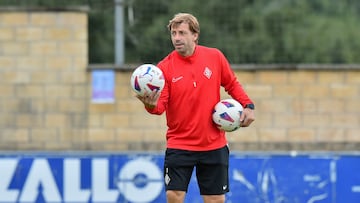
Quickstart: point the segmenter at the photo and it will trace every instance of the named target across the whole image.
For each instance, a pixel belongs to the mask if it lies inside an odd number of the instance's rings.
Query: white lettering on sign
[[[360,185],[355,185],[351,187],[351,191],[355,193],[360,193]]]
[[[81,186],[81,168],[80,159],[73,158],[69,158],[64,160],[64,201],[67,202],[85,202],[89,199],[91,194],[90,190],[82,190],[80,186]]]
[[[117,202],[120,194],[128,201],[143,202],[152,202],[159,196],[163,188],[162,176],[159,167],[154,163],[147,159],[139,158],[126,162],[124,166],[118,171],[109,171],[110,167],[108,158],[91,158],[91,185],[85,186],[82,185],[82,178],[84,178],[82,174],[81,158],[67,158],[61,159],[63,168],[51,168],[48,158],[34,158],[30,166],[25,165],[21,167],[21,160],[17,158],[0,158],[0,203],[12,203],[18,202],[22,203],[29,202],[36,202],[40,196],[46,202],[50,202],[54,203],[61,202],[92,202],[96,203],[109,202]],[[117,180],[113,182],[118,188],[110,189],[110,172],[119,175],[111,174]],[[30,167],[26,175],[27,170],[22,170],[22,167]],[[23,185],[19,184],[19,180]]]
[[[122,192],[126,199],[132,202],[151,202],[155,200],[161,192],[163,187],[162,174],[158,167],[150,161],[142,158],[130,161],[122,168],[119,174],[119,178],[118,187]]]
[[[22,192],[20,196],[20,202],[35,202],[40,192],[42,192],[45,202],[60,202],[62,201],[50,167],[46,159],[34,159],[27,178],[24,185]],[[41,186],[42,190],[38,191]]]
[[[109,182],[108,179],[109,179],[108,170],[109,168],[107,159],[93,159],[92,162],[92,176],[93,202],[116,202],[119,192],[116,190],[112,190],[108,189]]]
[[[9,190],[7,189],[9,186],[12,178],[15,172],[18,161],[17,159],[10,159],[6,158],[4,159],[0,159],[0,195],[0,202],[15,202],[17,199],[19,192],[18,190]]]

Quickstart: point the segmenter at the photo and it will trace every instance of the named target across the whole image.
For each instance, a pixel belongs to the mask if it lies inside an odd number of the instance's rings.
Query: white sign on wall
[[[92,102],[95,103],[114,103],[115,99],[114,87],[115,85],[115,72],[112,70],[96,70],[92,71]]]

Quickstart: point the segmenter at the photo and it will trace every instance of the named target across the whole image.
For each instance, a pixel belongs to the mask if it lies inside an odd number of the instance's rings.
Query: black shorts
[[[196,168],[196,176],[201,195],[217,195],[224,194],[229,191],[229,180],[228,176],[229,158],[229,150],[227,146],[216,150],[202,152],[173,149],[167,149],[165,154],[164,171],[165,190],[174,190],[187,191],[194,167]]]

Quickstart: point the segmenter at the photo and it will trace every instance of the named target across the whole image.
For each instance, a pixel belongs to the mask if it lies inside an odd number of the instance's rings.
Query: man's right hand
[[[155,91],[149,92],[145,91],[143,95],[136,95],[136,96],[145,106],[147,108],[151,109],[156,107],[160,94],[160,92],[158,92],[154,90]]]

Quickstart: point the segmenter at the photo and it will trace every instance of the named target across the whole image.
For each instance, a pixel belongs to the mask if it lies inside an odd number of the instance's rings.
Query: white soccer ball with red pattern
[[[231,132],[237,130],[241,125],[240,121],[240,117],[243,111],[243,107],[240,103],[233,99],[223,99],[215,105],[212,116],[213,121],[219,129],[223,130],[227,132]]]
[[[132,74],[130,82],[132,88],[135,93],[141,96],[143,96],[144,92],[146,91],[150,93],[150,92],[154,91],[161,92],[165,84],[165,81],[163,73],[160,68],[152,64],[143,64],[135,69]]]

